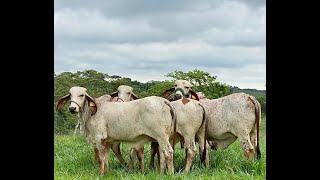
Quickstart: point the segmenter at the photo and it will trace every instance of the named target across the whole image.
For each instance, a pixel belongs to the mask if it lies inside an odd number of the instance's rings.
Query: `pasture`
[[[156,170],[149,169],[150,151],[150,142],[145,147],[145,170],[144,174],[141,174],[138,168],[138,161],[135,162],[135,168],[133,171],[129,171],[128,167],[121,166],[112,151],[110,154],[109,165],[109,174],[100,176],[99,171],[99,166],[98,162],[94,160],[93,146],[87,143],[86,139],[82,136],[78,135],[54,135],[54,179],[58,180],[79,179],[140,179],[214,179],[218,180],[233,179],[241,179],[245,180],[250,179],[266,179],[266,119],[262,118],[260,129],[260,146],[262,157],[260,160],[255,160],[251,161],[246,159],[241,148],[238,140],[232,144],[225,150],[209,151],[210,157],[210,165],[207,169],[202,165],[200,165],[198,150],[190,173],[183,173],[182,168],[184,165],[185,153],[184,149],[181,149],[179,142],[175,147],[174,161],[175,167],[175,174],[172,176],[166,174],[163,176],[159,175]],[[126,162],[129,163],[129,156],[130,148],[125,144],[121,144],[121,151]]]

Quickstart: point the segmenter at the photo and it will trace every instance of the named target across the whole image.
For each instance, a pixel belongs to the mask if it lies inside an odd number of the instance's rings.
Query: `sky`
[[[54,0],[54,70],[57,75],[63,72],[73,72],[91,69],[110,75],[118,75],[142,82],[153,80],[172,80],[165,74],[178,70],[185,72],[197,69],[208,72],[213,76],[217,76],[217,81],[241,88],[266,89],[266,0],[141,0]]]

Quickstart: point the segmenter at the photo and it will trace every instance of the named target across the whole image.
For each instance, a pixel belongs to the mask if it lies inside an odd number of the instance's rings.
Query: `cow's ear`
[[[60,112],[66,101],[70,100],[70,94],[66,95],[60,98],[57,104],[57,108],[58,112]]]
[[[167,98],[170,93],[176,89],[174,88],[169,88],[171,89],[168,89],[163,93],[162,97]]]
[[[130,100],[135,100],[140,98],[132,92],[131,91],[131,96]]]
[[[91,115],[92,117],[95,113],[96,115],[97,110],[97,106],[95,101],[92,97],[87,94],[86,95],[87,101],[89,105],[89,107],[91,111]]]
[[[197,94],[190,88],[189,93],[190,91],[191,97],[191,99],[195,99],[195,100],[199,101],[199,98]]]
[[[113,98],[117,96],[118,95],[118,91],[112,93],[109,95]]]

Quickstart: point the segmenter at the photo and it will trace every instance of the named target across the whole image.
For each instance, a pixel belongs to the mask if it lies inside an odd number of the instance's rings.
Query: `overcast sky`
[[[142,82],[153,80],[165,80],[170,78],[165,77],[166,74],[175,70],[180,70],[185,72],[197,69],[208,72],[212,75],[218,76],[217,81],[242,88],[265,89],[266,77],[266,7],[265,0],[161,0],[54,0],[54,70],[56,74],[63,72],[73,72],[93,69],[111,75],[118,75]]]

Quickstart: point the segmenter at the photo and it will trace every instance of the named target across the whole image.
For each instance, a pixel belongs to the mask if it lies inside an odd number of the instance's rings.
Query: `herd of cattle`
[[[194,92],[190,83],[185,80],[177,80],[174,86],[163,93],[163,97],[152,96],[139,99],[133,92],[133,88],[129,86],[123,85],[119,86],[116,92],[109,95],[104,95],[100,97],[94,98],[89,95],[86,88],[82,87],[72,87],[67,95],[63,97],[58,101],[57,106],[58,112],[63,107],[66,101],[70,100],[69,112],[80,115],[79,126],[88,141],[94,145],[94,157],[99,162],[101,174],[108,172],[109,167],[108,162],[110,149],[112,149],[121,164],[126,165],[125,161],[121,154],[120,147],[120,143],[127,143],[130,147],[130,160],[129,169],[133,169],[135,158],[138,157],[141,172],[144,172],[144,145],[151,141],[151,157],[149,167],[154,169],[154,158],[157,153],[158,160],[157,167],[162,175],[166,167],[170,175],[174,173],[173,157],[175,144],[180,142],[181,147],[185,147],[186,157],[186,161],[184,171],[188,172],[190,169],[195,156],[196,148],[196,143],[198,143],[201,161],[207,167],[209,164],[209,148],[214,149],[225,149],[238,138],[242,147],[245,156],[249,159],[253,159],[255,154],[257,158],[261,157],[259,146],[259,126],[261,119],[261,110],[260,105],[256,98],[244,93],[236,93],[220,98],[211,100],[206,98],[205,94],[201,92]]]

